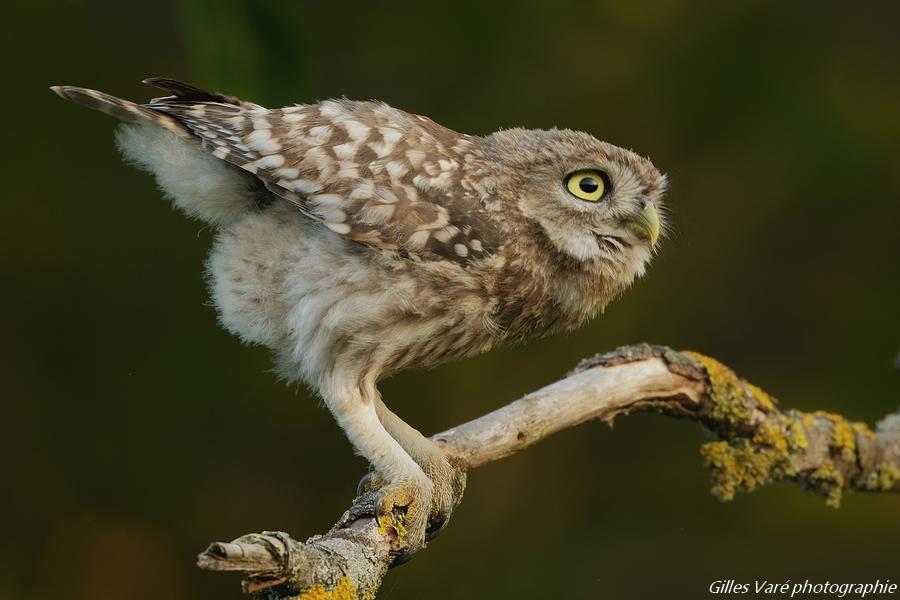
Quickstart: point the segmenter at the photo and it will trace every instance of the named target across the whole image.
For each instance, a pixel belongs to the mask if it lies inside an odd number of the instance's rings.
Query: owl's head
[[[499,184],[505,188],[507,199],[515,203],[517,212],[534,224],[556,251],[569,258],[567,262],[622,278],[625,285],[643,273],[660,237],[666,230],[665,211],[661,203],[667,180],[648,160],[632,152],[598,140],[588,134],[569,130],[538,130],[510,129],[485,137],[485,145],[492,157],[503,164]]]

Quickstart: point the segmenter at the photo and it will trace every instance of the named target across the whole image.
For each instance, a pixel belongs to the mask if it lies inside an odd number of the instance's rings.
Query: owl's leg
[[[465,486],[465,472],[454,467],[449,463],[443,451],[434,443],[391,411],[384,403],[378,394],[376,402],[376,414],[385,428],[430,478],[433,484],[433,494],[427,534],[427,540],[435,537],[448,522],[453,510],[460,500]],[[381,483],[378,472],[371,472],[360,483],[361,490],[378,488]]]
[[[404,523],[410,555],[424,545],[427,526],[431,508],[434,487],[430,478],[417,463],[388,431],[379,419],[376,410],[376,396],[371,396],[357,386],[358,385],[326,385],[321,390],[325,402],[355,448],[386,480],[386,484],[378,489],[376,512],[379,521],[390,516],[395,508],[406,508]]]

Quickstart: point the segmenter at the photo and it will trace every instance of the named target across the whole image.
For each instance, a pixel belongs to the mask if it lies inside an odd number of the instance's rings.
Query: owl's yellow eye
[[[576,197],[582,200],[593,202],[599,201],[606,193],[609,187],[608,182],[608,177],[604,172],[597,170],[582,170],[571,173],[566,179],[566,186],[569,192]]]

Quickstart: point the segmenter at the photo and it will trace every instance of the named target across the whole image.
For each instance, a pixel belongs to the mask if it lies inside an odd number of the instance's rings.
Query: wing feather
[[[482,201],[479,166],[481,158],[474,137],[462,135],[440,126],[426,118],[397,110],[381,103],[340,100],[276,109],[267,109],[218,94],[204,92],[177,82],[155,80],[154,84],[176,94],[142,106],[147,109],[170,116],[188,128],[213,155],[256,175],[272,193],[295,204],[301,211],[339,235],[376,248],[398,251],[417,259],[446,258],[465,265],[495,252],[498,241]]]

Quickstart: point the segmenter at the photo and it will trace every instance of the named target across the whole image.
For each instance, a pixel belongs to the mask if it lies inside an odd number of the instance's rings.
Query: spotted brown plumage
[[[378,516],[404,506],[412,552],[449,519],[459,481],[440,450],[384,406],[376,386],[381,377],[404,368],[425,367],[487,351],[498,344],[570,330],[590,319],[646,270],[666,221],[662,203],[665,179],[648,160],[585,133],[568,130],[511,129],[484,136],[460,134],[425,118],[376,102],[337,100],[273,109],[169,79],[146,80],[169,94],[141,105],[92,90],[65,86],[53,88],[59,95],[122,119],[117,141],[126,159],[154,174],[161,189],[179,209],[212,225],[216,233],[208,267],[211,292],[222,324],[244,340],[270,347],[282,376],[302,380],[319,393],[359,453],[368,459],[377,473],[365,483],[378,488]]]
[[[194,135],[215,156],[257,176],[272,193],[295,204],[303,212],[335,232],[357,242],[419,258],[445,258],[464,264],[488,255],[497,248],[485,210],[477,193],[482,157],[469,136],[458,134],[424,117],[413,115],[378,102],[328,101],[313,105],[268,109],[169,80],[151,79],[152,83],[175,94],[130,109],[143,117],[147,110],[171,118]],[[86,98],[98,92],[83,91]]]

